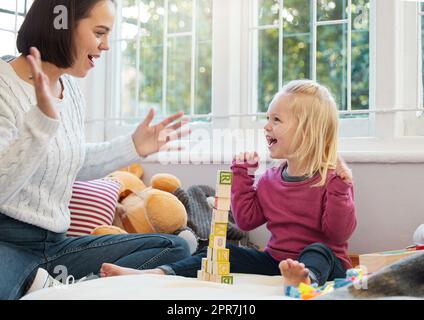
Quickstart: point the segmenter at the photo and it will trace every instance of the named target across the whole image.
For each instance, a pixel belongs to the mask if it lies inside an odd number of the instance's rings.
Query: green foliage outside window
[[[192,36],[172,36],[176,33],[192,32],[192,0],[168,0],[168,30],[164,30],[165,8],[165,0],[124,0],[122,23],[133,32],[133,36],[121,42],[122,53],[121,98],[123,116],[143,115],[148,107],[154,107],[160,112],[166,102],[166,113],[183,110],[189,114],[191,102],[192,80],[194,81],[194,114],[207,114],[211,112],[212,54],[212,0],[198,0],[195,12],[196,35],[195,56],[191,54]],[[312,77],[312,42],[312,0],[285,0],[281,14],[283,19],[283,84],[291,80]],[[330,88],[336,99],[340,109],[345,110],[348,104],[347,87],[347,24],[319,26],[317,36],[317,80]],[[369,109],[369,0],[352,0],[352,23],[351,104],[353,110]],[[255,30],[258,46],[258,112],[265,112],[272,98],[279,88],[279,29]],[[347,19],[347,0],[318,0],[317,20],[321,21]],[[278,0],[258,0],[258,26],[278,24],[280,14]],[[167,60],[164,64],[164,36],[168,32],[167,47]],[[137,5],[140,1],[140,27],[137,26]],[[195,59],[194,79],[191,79],[191,62]],[[136,58],[139,53],[140,63],[137,71]],[[136,41],[136,32],[140,32],[140,43]]]

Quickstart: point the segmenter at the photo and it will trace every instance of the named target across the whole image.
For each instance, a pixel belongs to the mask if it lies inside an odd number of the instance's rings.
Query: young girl
[[[233,174],[233,183],[231,199],[234,217],[240,229],[248,231],[265,224],[271,233],[271,237],[264,251],[238,247],[229,245],[231,269],[231,273],[249,273],[273,275],[283,274],[285,285],[297,285],[301,282],[307,283],[316,282],[320,285],[335,278],[345,277],[345,270],[352,267],[347,251],[349,239],[356,227],[356,222],[351,171],[337,157],[338,114],[335,101],[327,89],[313,81],[300,80],[289,83],[275,96],[268,110],[268,121],[264,129],[271,158],[286,159],[280,166],[268,169],[254,187],[254,172],[258,167],[259,160],[256,153],[246,153],[236,156],[231,167]],[[153,270],[143,271],[122,268],[109,264],[102,264],[101,276],[109,276],[142,273],[168,274],[195,277],[200,267],[202,258],[206,256],[206,249],[198,254],[178,262],[161,266]]]

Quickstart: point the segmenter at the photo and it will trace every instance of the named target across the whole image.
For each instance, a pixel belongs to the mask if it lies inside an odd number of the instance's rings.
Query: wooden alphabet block
[[[211,272],[215,275],[228,275],[230,272],[230,263],[228,262],[213,262],[213,272]]]
[[[229,211],[231,206],[231,199],[229,198],[221,198],[215,197],[214,208],[220,210],[225,211]]]
[[[228,223],[228,218],[229,214],[228,211],[223,210],[219,210],[214,208],[212,214],[212,222],[221,223]]]
[[[227,229],[228,225],[227,223],[219,223],[212,221],[211,226],[211,234],[213,234],[215,236],[219,236],[226,237],[227,233]]]
[[[208,257],[211,257],[212,262],[229,262],[230,253],[229,249],[223,248],[219,248],[217,249],[208,247],[208,254],[207,252]]]
[[[209,239],[209,247],[212,248],[225,248],[226,246],[226,237],[220,236],[216,236],[212,234],[210,234]]]
[[[219,170],[217,176],[217,185],[231,185],[232,183],[232,178],[233,176],[231,171],[221,170]]]
[[[230,198],[231,196],[231,185],[217,185],[216,187],[215,196],[219,198]]]

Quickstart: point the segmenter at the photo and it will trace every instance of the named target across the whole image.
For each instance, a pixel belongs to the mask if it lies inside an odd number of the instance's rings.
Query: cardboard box
[[[384,267],[403,259],[418,253],[424,253],[424,251],[420,250],[409,250],[405,249],[403,250],[389,251],[367,254],[359,255],[359,261],[360,265],[366,268],[365,271],[369,274],[374,273]]]

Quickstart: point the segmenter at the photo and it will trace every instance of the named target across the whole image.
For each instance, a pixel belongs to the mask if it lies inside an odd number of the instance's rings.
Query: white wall
[[[413,233],[419,224],[424,223],[424,163],[398,163],[394,164],[374,163],[350,163],[355,179],[355,194],[358,223],[357,229],[350,242],[350,252],[363,253],[385,250],[391,250],[401,248],[411,244]],[[194,184],[206,184],[214,186],[216,179],[216,171],[220,169],[228,169],[228,165],[191,165],[187,164],[175,165],[161,165],[157,163],[147,163],[143,164],[145,171],[144,181],[149,182],[152,175],[161,172],[172,173],[180,178],[185,189]],[[253,242],[263,246],[266,242],[269,234],[265,227],[260,227],[250,233],[250,237]]]

